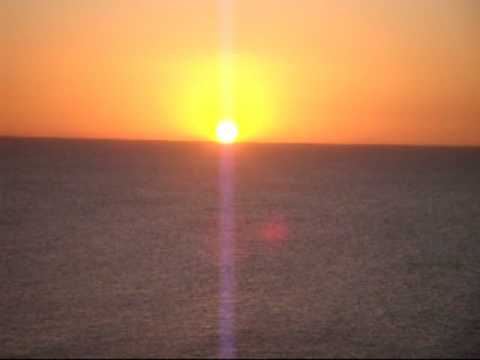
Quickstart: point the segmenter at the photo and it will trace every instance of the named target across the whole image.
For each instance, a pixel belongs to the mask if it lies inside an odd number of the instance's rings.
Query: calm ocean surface
[[[2,139],[0,149],[0,357],[217,357],[227,345],[233,355],[240,357],[419,357],[480,357],[480,148],[447,148],[289,145],[235,145],[227,150],[215,144],[184,143]]]

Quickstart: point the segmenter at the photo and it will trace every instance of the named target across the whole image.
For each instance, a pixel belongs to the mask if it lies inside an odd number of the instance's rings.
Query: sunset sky
[[[214,140],[216,124],[226,115],[239,125],[239,141],[347,143],[480,144],[480,2],[475,0],[170,0],[1,0],[0,40],[2,45],[2,105],[0,109],[0,135],[185,140]],[[229,91],[223,86],[226,60],[231,77]],[[224,106],[229,97],[233,104],[227,115]]]

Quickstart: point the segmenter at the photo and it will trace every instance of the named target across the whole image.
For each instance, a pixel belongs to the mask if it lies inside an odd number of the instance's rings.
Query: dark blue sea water
[[[276,145],[244,144],[226,148],[215,144],[144,142],[2,139],[0,145],[0,357],[210,357],[225,356],[248,357],[419,357],[480,357],[480,149],[365,146]]]

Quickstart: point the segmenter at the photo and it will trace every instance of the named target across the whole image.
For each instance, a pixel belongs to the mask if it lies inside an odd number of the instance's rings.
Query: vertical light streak
[[[223,146],[221,150],[219,178],[221,202],[220,211],[220,264],[219,331],[219,358],[226,359],[235,357],[234,316],[234,293],[235,281],[233,252],[234,248],[234,215],[233,198],[234,194],[233,173],[233,149],[229,146]],[[233,0],[219,0],[220,16],[220,55],[219,59],[220,83],[220,99],[222,119],[234,119],[234,104],[233,37]]]
[[[233,64],[234,60],[233,41],[233,28],[234,24],[233,15],[234,0],[220,0],[220,84],[221,115],[223,119],[234,119],[234,73]]]
[[[220,358],[225,359],[235,357],[234,318],[234,289],[235,285],[234,262],[233,254],[235,241],[234,236],[234,214],[233,199],[234,195],[233,170],[233,149],[229,146],[225,146],[221,149],[220,168],[220,194],[221,198],[220,215],[220,300],[219,324],[220,350]]]

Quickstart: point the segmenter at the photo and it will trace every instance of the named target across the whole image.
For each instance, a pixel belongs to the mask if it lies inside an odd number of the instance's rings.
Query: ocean
[[[172,142],[28,139],[0,139],[0,357],[404,357],[480,357],[480,148],[257,144],[218,145],[211,143],[178,143]]]

